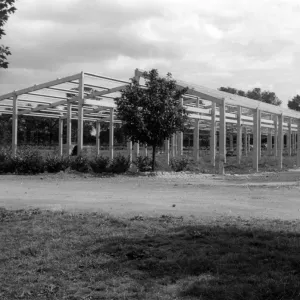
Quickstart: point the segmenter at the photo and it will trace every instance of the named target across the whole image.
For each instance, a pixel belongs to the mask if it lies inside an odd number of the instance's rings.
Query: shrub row
[[[111,162],[107,157],[100,156],[90,159],[82,156],[74,157],[61,157],[57,155],[48,155],[45,159],[40,155],[38,151],[27,150],[19,151],[15,157],[11,156],[7,150],[0,150],[0,174],[10,173],[17,174],[36,174],[46,172],[51,173],[55,173],[69,169],[85,173],[92,171],[92,172],[99,173],[107,172],[112,173],[123,173],[129,170],[130,164],[129,158],[121,155],[116,156]]]
[[[107,157],[99,156],[89,159],[85,156],[71,157],[61,157],[57,155],[50,155],[43,157],[38,150],[24,147],[25,148],[19,149],[15,157],[11,156],[11,149],[0,149],[0,174],[10,173],[17,174],[36,174],[46,172],[51,173],[55,173],[69,169],[85,173],[89,172],[100,173],[125,173],[130,167],[130,158],[119,154],[112,161]],[[175,158],[171,158],[170,163],[171,169],[177,172],[186,170],[190,161],[185,157],[177,157]],[[152,167],[152,158],[148,157],[139,156],[134,163],[139,171],[142,172],[151,171]],[[158,165],[156,162],[155,166],[157,169]]]
[[[175,157],[170,159],[170,166],[173,171],[178,172],[187,170],[190,163],[190,161],[187,157],[183,156],[178,156],[180,157]],[[134,163],[135,163],[137,167],[140,172],[150,171],[152,168],[152,160],[151,158],[147,156],[145,157],[139,156]],[[158,166],[158,164],[156,161],[155,163],[155,168],[159,167]]]

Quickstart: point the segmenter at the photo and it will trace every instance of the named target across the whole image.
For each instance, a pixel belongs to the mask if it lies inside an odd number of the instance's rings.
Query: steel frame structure
[[[198,85],[176,80],[179,89],[188,86],[188,90],[181,100],[193,125],[194,147],[193,153],[195,161],[199,161],[199,129],[208,130],[210,134],[210,154],[212,166],[216,164],[217,143],[216,136],[217,130],[219,134],[219,157],[226,163],[226,135],[230,136],[230,149],[233,149],[233,135],[236,135],[237,163],[241,162],[242,146],[244,143],[244,153],[247,157],[250,147],[249,135],[253,135],[253,168],[258,172],[258,165],[261,154],[261,135],[267,135],[268,154],[278,157],[278,168],[282,169],[283,146],[283,135],[287,134],[287,147],[288,155],[291,156],[293,152],[297,153],[297,165],[300,166],[300,112],[275,106],[258,101],[208,88]],[[121,122],[116,117],[116,107],[115,98],[120,96],[120,91],[132,82],[86,72],[82,72],[77,74],[21,89],[0,96],[0,114],[12,114],[12,153],[16,156],[17,146],[17,140],[18,120],[19,116],[32,116],[59,119],[59,154],[63,156],[63,122],[67,121],[67,144],[68,154],[70,154],[71,144],[71,119],[78,119],[77,145],[78,149],[78,155],[82,153],[83,143],[83,121],[96,121],[96,143],[97,154],[99,154],[100,144],[99,138],[101,122],[110,122],[109,151],[110,159],[114,156],[113,148],[114,124]],[[183,155],[183,133],[180,132],[172,136],[170,140],[165,141],[166,158],[169,163],[170,156]],[[139,81],[143,78],[143,70],[135,69],[134,78]],[[132,143],[128,142],[128,153],[132,159]],[[137,156],[139,152],[139,145],[135,145]]]

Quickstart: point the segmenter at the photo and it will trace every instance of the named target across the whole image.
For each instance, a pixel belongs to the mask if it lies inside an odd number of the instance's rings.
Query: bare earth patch
[[[244,218],[255,217],[269,218],[294,219],[298,218],[300,211],[300,171],[279,173],[262,173],[251,175],[228,175],[224,176],[200,174],[178,173],[160,173],[156,176],[130,176],[98,177],[73,173],[63,173],[52,175],[43,174],[38,176],[18,176],[12,175],[0,176],[0,206],[13,209],[34,207],[55,210],[106,212],[119,216],[142,214],[152,215],[169,214],[177,216],[184,216],[207,217],[224,215],[231,216],[240,216]]]

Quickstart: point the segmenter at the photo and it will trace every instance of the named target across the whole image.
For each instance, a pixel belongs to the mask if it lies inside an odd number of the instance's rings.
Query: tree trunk
[[[153,148],[152,152],[153,150],[152,155],[152,171],[156,170],[155,169],[155,157],[156,145],[153,145],[152,150]]]

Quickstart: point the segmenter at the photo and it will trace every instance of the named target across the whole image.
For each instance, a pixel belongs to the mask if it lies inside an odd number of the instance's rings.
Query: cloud
[[[158,68],[161,73],[171,72],[175,77],[215,88],[226,85],[240,87],[252,86],[259,83],[263,86],[274,87],[274,91],[282,98],[287,98],[298,90],[298,80],[296,72],[300,67],[298,34],[299,26],[298,16],[300,8],[297,0],[212,0],[208,1],[190,0],[125,0],[54,0],[50,2],[35,0],[23,0],[16,3],[17,11],[9,20],[6,26],[7,36],[0,42],[11,47],[10,70],[0,70],[1,88],[4,92],[14,86],[18,88],[24,85],[63,76],[83,70],[129,79],[136,67],[145,69]],[[287,74],[288,80],[281,74]]]

